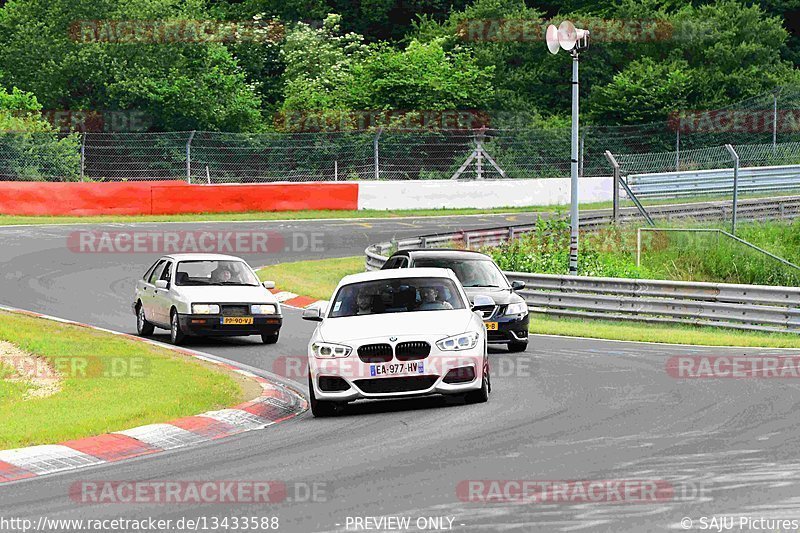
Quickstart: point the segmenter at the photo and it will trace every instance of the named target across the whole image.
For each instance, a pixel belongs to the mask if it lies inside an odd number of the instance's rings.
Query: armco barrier
[[[725,194],[733,194],[733,168],[722,169],[672,172],[645,174],[632,174],[628,176],[627,183],[635,195],[640,198],[671,198]],[[800,189],[800,165],[740,168],[737,185],[739,193],[763,193],[780,192]]]
[[[526,288],[519,292],[525,299],[531,311],[556,316],[658,323],[672,323],[714,326],[748,330],[800,333],[800,288],[789,287],[614,278],[606,278],[506,272],[507,278],[526,282]],[[460,246],[468,248],[496,244],[534,230],[533,224],[438,234],[375,244],[366,249],[366,270],[380,269],[392,252],[403,249]],[[749,218],[753,220],[775,216],[796,217],[800,214],[800,197],[752,201],[748,205]],[[693,217],[708,218],[723,213],[712,205],[688,203],[684,210]],[[611,222],[607,212],[595,212],[583,215],[581,228],[591,229]],[[659,212],[650,210],[654,218],[681,215],[674,205]],[[635,216],[631,209],[625,216]]]
[[[180,181],[166,182],[63,183],[53,182],[0,182],[0,213],[9,215],[56,216],[180,214],[218,212],[279,211],[314,210],[354,210],[358,208],[358,185],[351,183],[294,183],[247,185],[190,185]]]

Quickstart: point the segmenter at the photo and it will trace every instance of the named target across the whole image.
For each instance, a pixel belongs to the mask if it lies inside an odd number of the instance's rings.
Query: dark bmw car
[[[506,344],[510,352],[521,352],[527,348],[529,316],[524,299],[514,291],[524,288],[524,282],[516,282],[510,284],[504,274],[489,256],[474,251],[434,249],[414,249],[395,252],[381,269],[390,269],[420,267],[435,267],[451,269],[462,284],[472,304],[476,295],[486,295],[491,297],[496,305],[491,308],[479,308],[487,327],[488,340],[489,344]]]

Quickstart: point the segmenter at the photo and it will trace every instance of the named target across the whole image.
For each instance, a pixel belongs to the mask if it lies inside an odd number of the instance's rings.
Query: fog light
[[[467,367],[463,367],[455,368],[449,371],[443,380],[446,383],[450,384],[467,383],[473,381],[475,378],[475,372],[474,367],[471,366]]]

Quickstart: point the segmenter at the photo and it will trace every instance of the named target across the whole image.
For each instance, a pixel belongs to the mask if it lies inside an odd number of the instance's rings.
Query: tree
[[[154,37],[136,40],[138,34],[124,33],[123,28],[143,30],[147,21],[201,20],[207,17],[200,0],[176,3],[161,0],[125,2],[118,0],[10,0],[0,12],[0,81],[34,93],[46,108],[79,110],[134,109],[150,115],[155,129],[255,130],[260,126],[258,97],[225,44],[205,41],[203,34],[193,34],[191,25],[177,33],[169,29],[162,33],[157,25]],[[131,21],[127,26],[115,25],[112,21]],[[102,22],[96,27],[91,21],[98,19]]]

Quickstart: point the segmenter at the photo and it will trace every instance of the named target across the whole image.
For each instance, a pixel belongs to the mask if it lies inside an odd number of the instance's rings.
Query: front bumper
[[[457,355],[442,355],[433,353],[426,358],[414,362],[422,363],[422,371],[376,376],[371,370],[372,364],[363,362],[355,352],[348,357],[337,359],[318,359],[309,353],[309,366],[312,384],[316,398],[320,400],[346,402],[359,399],[383,399],[413,397],[431,395],[445,395],[460,394],[481,388],[485,358],[481,344],[477,349],[467,350]],[[453,379],[451,371],[457,372],[464,379],[472,378],[468,381],[450,384],[444,380],[450,374],[449,380]],[[393,358],[388,364],[408,364],[409,361],[400,362]]]
[[[530,316],[527,312],[526,314],[522,315],[499,316],[486,320],[486,322],[497,322],[498,326],[498,330],[487,330],[487,340],[489,344],[507,344],[513,342],[527,342]]]
[[[253,324],[222,324],[221,315],[178,314],[178,318],[181,329],[185,334],[199,336],[243,336],[263,334],[269,335],[278,332],[282,325],[282,315],[253,315]]]

